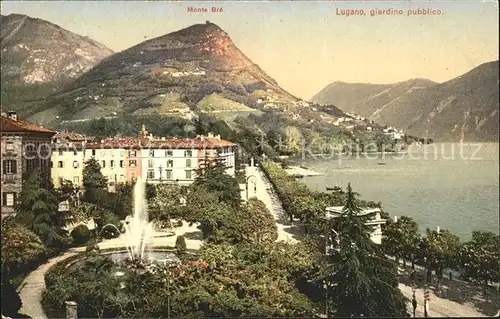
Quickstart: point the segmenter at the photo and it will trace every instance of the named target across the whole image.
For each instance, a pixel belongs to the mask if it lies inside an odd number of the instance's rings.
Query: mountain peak
[[[283,89],[257,65],[238,49],[228,34],[216,24],[206,21],[143,42],[107,58],[59,92],[37,106],[46,111],[35,114],[35,119],[44,119],[55,105],[61,117],[68,120],[94,117],[107,116],[113,112],[117,113],[124,112],[135,114],[171,114],[174,110],[192,111],[218,114],[222,110],[226,112],[254,112],[259,109],[268,108],[286,108],[298,99]],[[131,92],[126,95],[122,92]]]
[[[233,43],[229,35],[221,28],[216,24],[206,20],[206,23],[200,24],[196,24],[151,40],[152,43],[156,46],[172,46],[172,42],[191,46],[200,54],[210,54],[214,56],[229,56],[233,55]]]

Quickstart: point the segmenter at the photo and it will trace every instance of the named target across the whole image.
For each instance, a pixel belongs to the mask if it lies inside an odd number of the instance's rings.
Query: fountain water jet
[[[144,260],[147,253],[147,245],[153,234],[153,226],[149,219],[147,207],[146,192],[146,186],[139,175],[135,183],[133,191],[133,199],[134,209],[131,217],[125,227],[126,246],[129,257],[132,260]]]

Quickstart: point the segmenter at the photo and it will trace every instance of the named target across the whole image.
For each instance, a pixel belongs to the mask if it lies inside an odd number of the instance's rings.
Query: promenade
[[[480,288],[469,283],[453,280],[444,278],[440,292],[437,292],[435,287],[431,285],[427,286],[430,291],[429,317],[487,317],[495,315],[500,308],[498,292],[492,291],[491,297],[486,301],[482,296]],[[275,218],[278,229],[278,240],[293,242],[299,241],[304,234],[303,229],[300,225],[290,225],[289,221],[286,217],[281,204],[275,193],[271,184],[260,168],[248,166],[245,168],[247,176],[253,175],[256,176],[256,185],[257,189],[255,193],[256,197],[265,203],[267,207]],[[400,282],[399,287],[402,292],[408,299],[412,300],[412,282],[409,278],[410,274],[410,270],[408,266],[400,276]],[[424,317],[423,302],[424,291],[422,285],[417,285],[415,293],[417,302],[416,317]],[[408,307],[409,313],[414,312],[410,301]]]
[[[277,241],[296,242],[298,241],[293,234],[294,227],[290,225],[287,219],[282,206],[270,182],[259,167],[246,166],[245,171],[247,178],[251,176],[255,176],[255,183],[256,192],[252,192],[249,196],[254,196],[263,202],[274,217],[278,230],[278,237]],[[249,183],[253,186],[251,179]]]

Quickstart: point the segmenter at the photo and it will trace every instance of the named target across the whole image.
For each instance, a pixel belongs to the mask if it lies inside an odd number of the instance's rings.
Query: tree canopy
[[[341,317],[374,317],[378,316],[391,317],[407,317],[406,304],[407,300],[398,289],[398,283],[396,266],[383,256],[376,245],[370,238],[371,228],[365,224],[371,216],[360,214],[361,207],[349,183],[344,203],[343,213],[339,218],[337,229],[340,238],[338,250],[334,250],[327,258],[326,263],[319,278],[325,280],[329,298],[328,303],[334,305],[333,315]]]
[[[45,245],[53,249],[62,249],[68,242],[67,232],[63,229],[66,223],[65,216],[59,212],[59,203],[58,198],[54,192],[42,186],[42,181],[39,170],[35,170],[24,180],[23,185],[16,208],[16,220],[31,230],[43,241]]]

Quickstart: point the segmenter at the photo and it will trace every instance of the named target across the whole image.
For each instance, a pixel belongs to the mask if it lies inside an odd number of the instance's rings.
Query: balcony
[[[6,152],[2,153],[2,157],[5,158],[13,158],[18,157],[18,153],[17,153],[12,150],[6,150],[4,151]]]
[[[14,174],[3,174],[2,177],[2,183],[7,184],[15,184],[16,182],[16,175]]]

